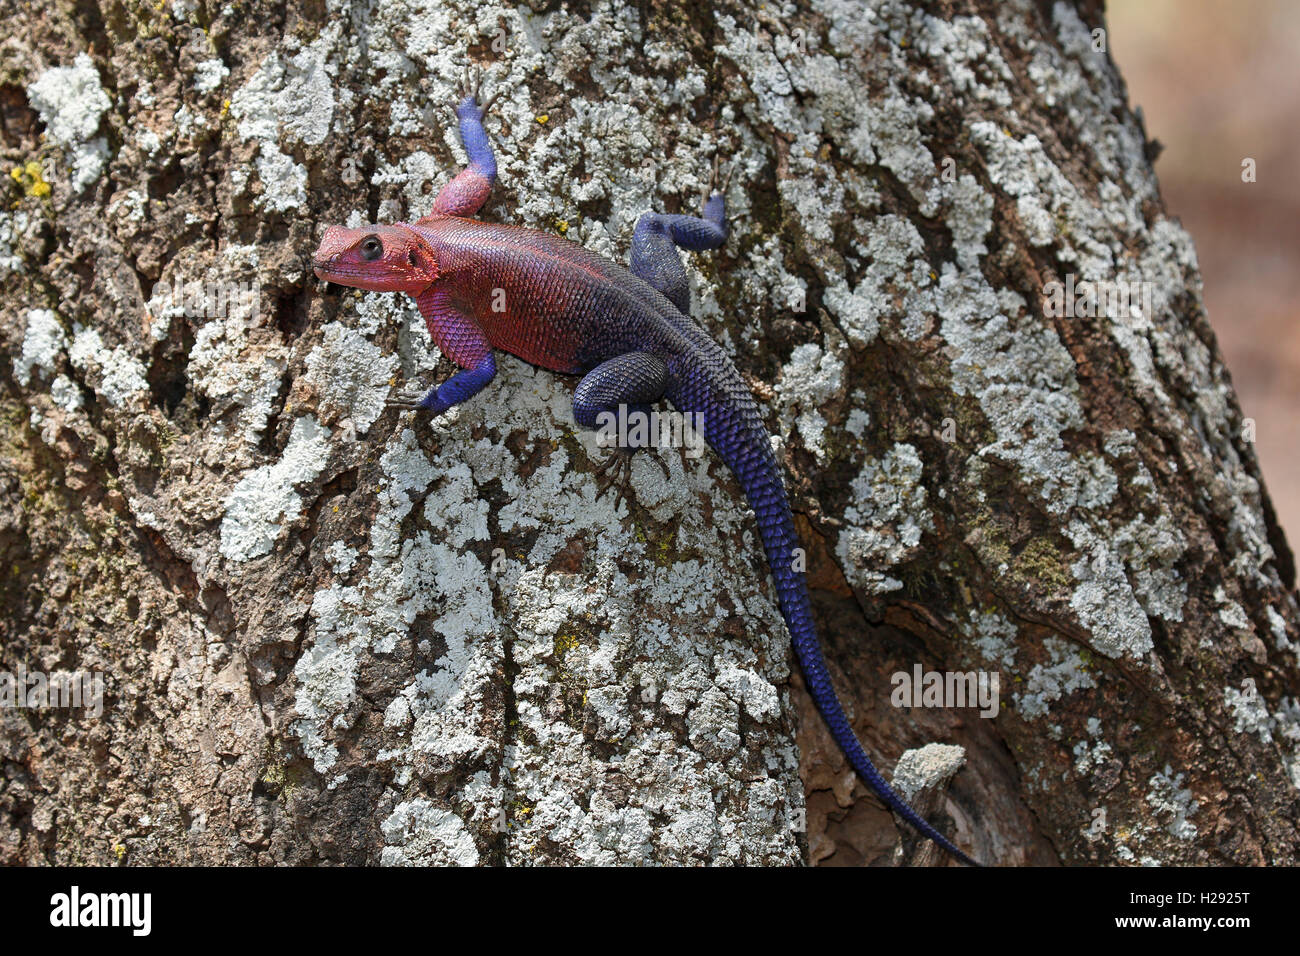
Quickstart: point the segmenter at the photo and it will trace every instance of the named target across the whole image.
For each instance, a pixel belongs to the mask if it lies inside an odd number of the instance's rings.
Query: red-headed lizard
[[[486,201],[496,177],[496,165],[476,91],[466,94],[455,111],[470,164],[438,193],[430,213],[414,223],[328,228],[314,257],[315,275],[331,282],[367,290],[401,292],[414,296],[434,343],[462,369],[423,396],[409,395],[394,403],[439,413],[472,397],[494,379],[497,348],[554,372],[581,375],[573,400],[574,417],[581,426],[595,428],[611,413],[626,422],[663,398],[701,423],[704,438],[734,473],[755,514],[784,617],[811,696],[856,772],[897,814],[960,861],[975,863],[904,802],[875,768],[857,740],[833,688],[817,636],[805,578],[795,557],[799,545],[780,470],[754,399],[728,355],[689,317],[689,282],[676,247],[697,251],[720,247],[728,235],[722,193],[706,195],[701,217],[645,213],[635,226],[629,270],[568,240],[542,231],[471,219]],[[629,448],[609,460],[618,463],[626,481]]]

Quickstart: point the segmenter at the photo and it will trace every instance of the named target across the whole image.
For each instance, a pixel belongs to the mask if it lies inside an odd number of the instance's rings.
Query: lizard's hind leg
[[[675,215],[647,212],[640,217],[634,230],[630,267],[631,271],[661,292],[685,315],[689,312],[690,298],[688,278],[677,251],[678,247],[692,251],[699,251],[720,247],[727,238],[728,228],[725,216],[725,202],[722,192],[712,191],[703,202],[702,216]]]
[[[656,438],[650,430],[650,404],[663,398],[669,382],[669,371],[664,361],[651,353],[631,352],[609,359],[587,373],[580,382],[574,394],[573,409],[575,421],[585,428],[602,429],[602,438],[612,438],[609,455],[596,472],[601,480],[599,495],[612,486],[617,488],[615,508],[626,495],[631,476],[631,458],[639,449],[651,447]],[[666,477],[669,473],[665,464],[656,458]]]

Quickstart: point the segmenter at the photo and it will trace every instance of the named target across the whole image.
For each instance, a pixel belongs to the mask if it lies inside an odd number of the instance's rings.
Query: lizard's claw
[[[727,165],[726,171],[719,187],[720,157],[715,153],[709,182],[701,201],[706,203],[713,194],[725,194],[736,165],[734,157]]]
[[[461,105],[457,107],[457,112],[466,105],[471,103],[481,121],[503,90],[500,86],[484,101],[480,101],[483,72],[476,64],[471,70],[470,64],[465,64],[461,88]]]
[[[466,62],[463,71],[460,93],[463,99],[467,97],[477,99],[481,82],[482,74],[481,70],[476,64],[471,68],[470,64]]]

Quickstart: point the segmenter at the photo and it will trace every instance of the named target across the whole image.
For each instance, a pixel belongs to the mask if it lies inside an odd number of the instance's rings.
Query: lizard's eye
[[[359,246],[362,258],[368,261],[374,261],[380,258],[383,253],[383,247],[380,239],[376,236],[372,235],[365,238]]]

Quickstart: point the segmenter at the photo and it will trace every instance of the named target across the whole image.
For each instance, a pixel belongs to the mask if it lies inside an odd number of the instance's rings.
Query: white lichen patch
[[[982,610],[971,608],[967,619],[961,625],[961,630],[968,637],[983,660],[1009,668],[1014,666],[1017,648],[1016,643],[1018,627],[995,609],[990,608]]]
[[[1245,611],[1239,603],[1229,598],[1224,588],[1220,586],[1216,588],[1214,597],[1218,608],[1218,616],[1221,622],[1229,628],[1241,630],[1251,630],[1251,624]]]
[[[83,406],[83,397],[78,387],[66,375],[57,375],[51,384],[50,392],[51,400],[66,411],[72,411]]]
[[[229,74],[229,70],[220,58],[210,58],[199,63],[196,68],[193,84],[196,91],[200,93],[208,93],[218,88]]]
[[[1253,734],[1264,744],[1277,743],[1282,751],[1283,766],[1292,785],[1300,790],[1300,706],[1294,698],[1283,697],[1272,715],[1251,679],[1243,680],[1240,688],[1224,687],[1224,702],[1233,715],[1235,732]]]
[[[1257,735],[1262,742],[1271,743],[1273,723],[1265,703],[1252,681],[1246,681],[1240,689],[1229,686],[1224,688],[1224,703],[1232,713],[1234,718],[1234,731],[1238,733],[1252,733]]]
[[[1176,566],[1186,552],[1186,537],[1163,510],[1153,519],[1137,518],[1115,531],[1113,541],[1115,551],[1128,567],[1135,595],[1146,614],[1172,622],[1183,621],[1183,609],[1187,599],[1187,582]]]
[[[96,136],[103,114],[113,105],[101,84],[98,71],[89,55],[80,52],[71,66],[51,68],[42,73],[27,89],[28,99],[40,115],[50,141],[63,148],[74,170],[72,181],[74,191],[78,192],[97,179],[109,154],[106,137]]]
[[[1125,573],[1125,565],[1114,549],[1113,542],[1104,539],[1080,519],[1070,523],[1067,534],[1083,555],[1070,567],[1077,584],[1069,603],[1091,635],[1090,644],[1111,659],[1125,656],[1142,657],[1153,648],[1150,623]]]
[[[1190,788],[1182,788],[1184,773],[1173,774],[1172,766],[1166,765],[1163,771],[1152,776],[1147,783],[1152,788],[1145,796],[1146,801],[1160,818],[1168,818],[1164,828],[1173,836],[1182,840],[1190,840],[1197,835],[1198,827],[1188,819],[1200,808]]]
[[[900,443],[895,445],[880,460],[868,459],[852,483],[853,501],[845,510],[845,526],[839,536],[836,551],[849,582],[869,593],[881,593],[901,588],[903,583],[885,572],[911,557],[918,551],[923,531],[932,529],[932,517],[926,503],[927,491],[922,482],[923,465],[914,446]]]
[[[221,553],[230,561],[241,562],[270,553],[284,520],[296,517],[302,505],[302,499],[294,486],[314,481],[323,468],[329,453],[328,439],[330,432],[309,415],[295,420],[286,449],[279,459],[248,474],[235,486],[226,501],[224,518],[221,525]]]
[[[31,232],[40,225],[41,219],[30,215],[23,209],[11,211],[0,211],[0,277],[25,270],[21,253],[24,246],[32,242]]]
[[[1088,671],[1076,647],[1064,639],[1049,636],[1042,643],[1049,656],[1048,663],[1035,664],[1026,678],[1023,689],[1014,694],[1015,705],[1019,714],[1027,720],[1044,716],[1048,713],[1050,704],[1075,691],[1095,687],[1095,680]]]
[[[870,413],[860,408],[853,408],[849,413],[844,425],[844,431],[856,438],[862,438],[871,422]]]
[[[919,233],[909,220],[893,215],[887,215],[862,226],[866,239],[861,250],[868,262],[857,285],[850,294],[846,285],[831,285],[824,296],[827,307],[838,319],[850,341],[859,346],[867,345],[876,337],[882,320],[890,319],[907,339],[914,339],[929,330],[936,307],[932,281],[933,273],[930,265],[922,256],[924,246]]]
[[[233,463],[239,467],[250,463],[259,437],[266,427],[288,363],[288,350],[277,335],[250,329],[251,317],[235,310],[224,317],[209,320],[196,331],[187,369],[192,387],[212,402],[213,447],[222,447],[224,456],[233,456]],[[169,321],[169,312],[160,312],[158,321]],[[235,446],[224,440],[228,436],[238,439]]]
[[[263,144],[254,164],[264,189],[255,201],[256,205],[269,211],[282,213],[297,208],[306,202],[307,171],[304,166],[294,162],[290,156],[267,144]]]
[[[1078,741],[1072,751],[1075,758],[1074,770],[1080,775],[1087,775],[1107,762],[1112,752],[1111,746],[1104,741]]]
[[[23,386],[30,385],[33,371],[47,377],[55,372],[60,357],[67,344],[66,334],[53,311],[46,309],[30,309],[27,314],[26,329],[20,357],[13,361],[15,379]]]
[[[389,388],[387,379],[395,373],[398,365],[396,357],[385,354],[362,335],[337,322],[324,326],[321,344],[312,349],[306,360],[307,372],[303,379],[316,388],[326,409],[335,415],[350,420],[357,435],[364,435],[382,412]]]
[[[940,785],[956,773],[966,762],[966,750],[961,746],[932,743],[919,748],[909,749],[901,755],[895,768],[891,786],[909,803],[922,791]]]
[[[481,861],[476,845],[460,817],[421,798],[417,798],[399,804],[380,826],[387,844],[382,851],[380,862],[385,866],[475,866]]]
[[[819,409],[825,402],[842,395],[844,388],[844,363],[832,352],[825,352],[817,344],[808,343],[795,348],[788,363],[783,367],[778,389],[783,404],[782,415],[783,431],[788,430],[792,418],[806,447],[821,461],[826,461],[825,432],[828,424]]]
[[[74,324],[72,342],[68,353],[73,367],[87,375],[96,391],[112,406],[118,407],[124,405],[139,393],[148,389],[145,367],[123,345],[108,349],[97,330]]]
[[[230,110],[241,138],[257,142],[259,151],[254,164],[263,188],[254,203],[268,211],[287,212],[306,203],[307,169],[287,155],[281,144],[319,145],[329,135],[337,103],[332,78],[337,69],[334,59],[342,27],[336,20],[317,39],[289,57],[274,50],[255,74],[231,96]],[[195,79],[209,82],[211,69]],[[298,41],[288,37],[286,47],[295,48]]]
[[[1294,656],[1300,656],[1300,645],[1290,640],[1288,634],[1286,620],[1273,605],[1267,605],[1265,609],[1266,617],[1269,623],[1269,629],[1278,650],[1290,653]]]

